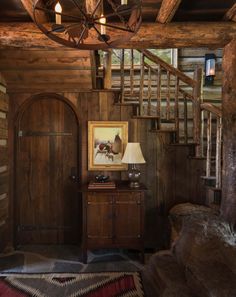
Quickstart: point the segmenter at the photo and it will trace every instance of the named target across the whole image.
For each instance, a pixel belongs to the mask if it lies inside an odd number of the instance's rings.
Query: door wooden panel
[[[39,244],[76,243],[80,232],[79,219],[81,215],[79,211],[76,187],[70,179],[71,170],[77,170],[78,141],[78,130],[76,117],[71,107],[61,100],[49,98],[43,99],[33,101],[24,112],[20,120],[17,135],[16,168],[16,222],[17,240],[18,244]]]

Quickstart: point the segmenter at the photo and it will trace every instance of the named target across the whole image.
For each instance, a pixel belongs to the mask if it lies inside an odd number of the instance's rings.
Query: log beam
[[[227,12],[224,17],[224,20],[229,21],[231,20],[232,21],[236,22],[236,4],[234,4]]]
[[[157,16],[156,21],[163,24],[166,23],[170,22],[174,16],[181,2],[181,0],[163,0],[159,11]]]
[[[171,23],[167,24],[151,23],[143,23],[137,34],[128,41],[126,41],[122,44],[117,46],[117,48],[137,48],[141,49],[156,48],[167,48],[196,47],[219,48],[223,47],[231,41],[236,35],[236,23],[230,22],[212,22],[210,23],[199,22],[195,23]],[[0,23],[0,48],[12,47],[28,49],[26,48],[48,49],[65,48],[49,39],[32,23]]]
[[[30,16],[32,20],[34,20],[33,9],[35,1],[36,0],[21,0],[21,2],[25,9],[28,13]],[[47,22],[47,18],[45,13],[42,11],[37,11],[38,16],[37,19],[42,23],[43,23]]]
[[[236,227],[236,158],[236,99],[235,101],[236,93],[236,79],[235,81],[236,73],[236,39],[229,44],[225,47],[223,57],[223,69],[224,73],[223,77],[222,102],[223,128],[223,165],[222,188],[222,195],[221,212],[224,219],[230,223],[232,227]]]

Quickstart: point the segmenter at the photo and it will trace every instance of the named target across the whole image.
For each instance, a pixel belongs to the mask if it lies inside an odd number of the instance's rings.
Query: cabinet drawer
[[[116,197],[115,201],[117,205],[118,204],[141,204],[142,200],[142,193],[132,192],[120,192]]]
[[[88,193],[87,200],[87,204],[94,204],[92,203],[99,204],[108,204],[106,203],[112,204],[114,198],[112,197],[114,196],[109,193],[105,193],[91,192],[93,193]]]

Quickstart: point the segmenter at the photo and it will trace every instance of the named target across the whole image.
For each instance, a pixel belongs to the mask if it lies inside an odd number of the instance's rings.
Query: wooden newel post
[[[200,143],[201,137],[201,93],[202,81],[201,83],[202,77],[202,70],[201,68],[197,68],[194,73],[194,79],[196,82],[196,84],[193,89],[193,95],[194,99],[193,106],[193,123],[194,143],[196,143],[196,157],[200,157],[201,155],[201,147]]]
[[[225,220],[229,222],[232,227],[236,228],[236,54],[236,40],[232,40],[224,49],[223,58],[223,78],[222,101],[223,105],[222,109],[223,123],[223,161],[222,184],[222,193],[221,214]]]
[[[112,86],[112,54],[111,50],[108,50],[104,52],[104,64],[104,88],[106,89],[110,89]]]

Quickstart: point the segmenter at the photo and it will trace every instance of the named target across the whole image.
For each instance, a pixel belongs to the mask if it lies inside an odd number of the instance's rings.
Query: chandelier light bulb
[[[121,0],[121,5],[127,5],[128,4],[128,0]]]
[[[62,7],[58,1],[57,4],[55,6],[55,10],[56,14],[55,15],[56,19],[56,23],[57,25],[61,25],[61,15],[57,13],[62,13]]]
[[[104,35],[106,34],[106,27],[102,24],[106,24],[106,19],[102,13],[100,20],[99,21],[101,24],[101,34]]]

